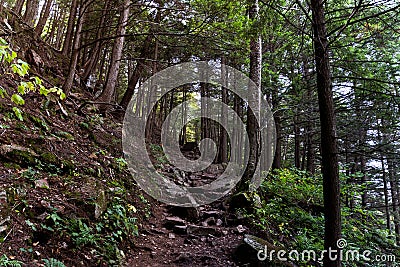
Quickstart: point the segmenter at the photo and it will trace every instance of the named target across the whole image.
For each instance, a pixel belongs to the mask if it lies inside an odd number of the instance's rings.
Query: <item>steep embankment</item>
[[[67,100],[61,101],[55,92],[44,96],[38,85],[35,91],[18,92],[18,86],[23,82],[27,83],[38,77],[45,88],[60,87],[69,61],[35,35],[34,31],[6,10],[2,11],[0,34],[3,39],[2,49],[11,55],[14,50],[16,57],[10,64],[2,60],[0,82],[4,98],[0,98],[0,196],[1,200],[0,231],[0,265],[6,265],[18,261],[27,266],[40,266],[48,262],[58,260],[67,266],[94,266],[115,264],[124,262],[124,254],[130,250],[138,229],[147,216],[145,210],[150,210],[147,200],[135,186],[126,169],[126,164],[122,157],[121,144],[121,123],[116,119],[99,115],[88,107],[78,114],[79,106],[91,96],[77,87]],[[13,72],[11,64],[15,63],[20,64],[17,60],[26,61],[30,66],[29,74],[23,75]],[[20,94],[26,104],[18,105],[12,101],[12,94]],[[20,119],[13,108],[17,106],[22,113]]]

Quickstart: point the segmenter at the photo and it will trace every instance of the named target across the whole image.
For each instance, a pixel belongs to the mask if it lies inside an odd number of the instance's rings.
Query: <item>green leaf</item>
[[[11,98],[12,102],[13,102],[18,105],[24,105],[25,103],[24,99],[19,95],[17,94],[13,94]]]
[[[46,96],[51,92],[43,86],[41,84],[39,91],[39,93],[45,96]]]
[[[19,108],[15,107],[13,107],[13,110],[15,114],[20,121],[23,121],[22,112]]]
[[[36,85],[41,85],[42,83],[42,81],[39,77],[35,76],[30,78],[33,79],[35,81]]]
[[[17,89],[18,90],[18,94],[19,93],[22,95],[24,95],[26,92],[27,83],[25,82],[21,82]]]
[[[61,100],[65,100],[66,98],[66,94],[63,92],[61,92],[60,97]]]
[[[7,91],[2,87],[0,85],[0,97],[3,98],[7,95]]]

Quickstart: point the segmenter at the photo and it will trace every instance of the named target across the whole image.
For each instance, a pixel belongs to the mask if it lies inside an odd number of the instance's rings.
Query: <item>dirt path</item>
[[[235,224],[233,219],[221,209],[215,209],[217,205],[209,206],[198,209],[197,218],[188,218],[188,214],[184,214],[185,210],[165,206],[164,204],[155,209],[153,216],[140,232],[140,236],[135,239],[135,247],[132,253],[132,259],[127,262],[127,266],[234,266],[238,266],[234,263],[233,254],[240,243],[246,230],[243,226]],[[189,209],[190,216],[197,212],[193,209]]]

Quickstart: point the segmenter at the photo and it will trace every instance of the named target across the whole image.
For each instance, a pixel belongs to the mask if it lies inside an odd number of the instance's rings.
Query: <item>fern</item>
[[[22,267],[23,262],[16,260],[12,260],[7,257],[7,255],[3,254],[0,258],[0,266],[4,266],[17,267]]]
[[[52,258],[48,259],[43,259],[44,263],[45,261],[45,266],[48,267],[66,267],[62,262],[56,259]]]

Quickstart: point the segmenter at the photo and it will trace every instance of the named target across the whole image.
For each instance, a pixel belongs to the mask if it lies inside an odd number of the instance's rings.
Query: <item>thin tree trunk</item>
[[[53,1],[51,0],[46,0],[45,5],[41,13],[41,15],[39,20],[36,26],[35,31],[39,36],[41,35],[44,28],[46,24],[48,17],[49,17],[52,4]]]
[[[220,134],[219,155],[219,161],[222,163],[227,163],[228,161],[228,138],[226,130],[221,126],[224,125],[228,126],[227,108],[224,104],[221,110],[221,120],[222,124],[220,127]],[[226,61],[224,56],[222,56],[221,61],[221,72],[222,86],[223,84],[222,91],[222,103],[228,105],[228,93],[226,87],[227,76],[228,74],[225,66],[226,62],[224,61]]]
[[[64,83],[62,88],[65,94],[68,96],[71,90],[73,83],[76,71],[77,61],[78,63],[79,52],[79,48],[81,36],[81,32],[85,17],[84,8],[83,4],[80,9],[79,16],[77,24],[77,28],[75,34],[73,45],[72,57],[70,62],[69,71],[68,75]]]
[[[148,55],[151,41],[152,37],[149,33],[144,42],[141,52],[140,57],[138,60],[134,71],[128,82],[128,87],[119,105],[125,109],[126,109],[134,93],[137,84],[139,80],[144,69],[145,63],[145,57]]]
[[[295,138],[294,143],[295,147],[294,152],[295,153],[294,158],[295,167],[298,169],[300,169],[301,165],[300,144],[300,128],[298,124],[298,115],[296,114],[294,117],[294,130]],[[297,113],[297,111],[295,112]]]
[[[388,189],[387,184],[387,180],[385,167],[384,160],[383,156],[381,154],[381,163],[382,177],[384,188],[384,198],[385,206],[386,224],[387,228],[389,232],[390,234],[391,232],[391,222],[390,217],[389,202]]]
[[[125,0],[123,5],[121,9],[120,20],[119,18],[118,28],[116,34],[118,36],[115,40],[113,48],[112,53],[111,61],[109,69],[108,76],[105,87],[102,93],[98,99],[99,102],[103,102],[110,103],[112,98],[115,93],[115,88],[118,76],[122,54],[124,42],[124,37],[128,20],[129,13],[130,7],[129,9],[130,0]],[[106,106],[102,106],[101,110],[105,111],[110,106],[108,105]]]
[[[75,19],[77,13],[78,1],[79,0],[72,0],[72,1],[69,14],[67,30],[63,45],[62,53],[65,55],[69,55],[70,51],[71,51],[71,47],[73,43],[73,38]],[[77,29],[79,26],[78,24],[78,26]]]
[[[60,20],[60,22],[58,22],[57,33],[56,37],[55,44],[54,46],[59,50],[61,49],[62,41],[62,37],[64,32],[65,26],[65,25],[63,22],[65,18],[66,14],[66,13],[65,9],[61,9]]]
[[[388,164],[388,169],[390,188],[392,200],[392,205],[394,221],[394,229],[396,236],[396,242],[399,246],[400,244],[400,223],[399,204],[399,199],[396,188],[397,188],[396,180],[394,172],[394,165],[393,160],[389,158],[393,155],[389,155],[388,160],[387,158]]]
[[[340,191],[340,183],[339,179],[335,116],[332,92],[332,88],[330,64],[328,50],[328,44],[325,17],[324,0],[311,0],[311,7],[312,13],[314,38],[313,36],[314,49],[317,77],[317,87],[320,111],[321,133],[321,149],[322,163],[323,185],[325,225],[325,233],[324,244],[325,250],[338,250],[337,242],[341,237]],[[339,253],[334,253],[336,257],[328,257],[325,253],[324,262],[324,267],[337,267],[342,266],[339,257]]]
[[[100,52],[101,45],[101,41],[97,41],[94,46],[90,54],[89,61],[86,65],[86,67],[82,78],[85,83],[87,82],[96,64],[95,64],[98,60],[98,59]],[[97,30],[96,35],[96,39],[99,40],[104,35],[105,23],[107,14],[109,7],[110,1],[106,0],[104,5],[99,24],[99,28]]]
[[[21,15],[22,9],[25,2],[25,0],[17,0],[14,6],[13,7],[13,12],[14,12],[19,15]]]

